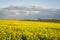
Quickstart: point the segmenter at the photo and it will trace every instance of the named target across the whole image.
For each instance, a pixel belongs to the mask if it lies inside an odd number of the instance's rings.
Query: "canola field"
[[[42,22],[34,22],[24,21],[10,20],[0,20],[0,40],[60,40],[60,23],[56,23]]]

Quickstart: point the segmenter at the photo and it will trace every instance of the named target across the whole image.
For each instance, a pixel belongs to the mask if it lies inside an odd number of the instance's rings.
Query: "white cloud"
[[[20,13],[18,12],[16,12],[16,15],[20,15]]]
[[[37,14],[41,11],[29,11],[33,14]]]
[[[3,12],[7,15],[22,15],[20,14],[28,16],[30,14],[37,14],[41,11],[32,11],[20,10],[6,10]]]
[[[24,15],[29,16],[29,14],[37,14],[41,12],[42,10],[43,12],[46,11],[51,14],[53,10],[55,13],[56,11],[56,9],[52,10],[53,9],[40,9],[40,8],[36,6],[15,6],[11,7],[11,6],[6,9],[3,9],[2,12],[3,14],[9,16],[13,16]],[[21,7],[22,7],[23,10],[21,10]],[[26,9],[27,9],[29,10],[24,10]],[[11,9],[10,10],[10,8],[11,8]],[[30,11],[30,9],[31,9],[31,10]],[[35,11],[34,12],[34,10],[35,10]]]

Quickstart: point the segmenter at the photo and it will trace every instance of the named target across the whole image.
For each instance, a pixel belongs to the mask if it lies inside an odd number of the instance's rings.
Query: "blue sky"
[[[40,6],[44,8],[56,8],[60,9],[60,0],[0,0],[0,8],[9,7],[7,6],[16,5],[35,5]]]

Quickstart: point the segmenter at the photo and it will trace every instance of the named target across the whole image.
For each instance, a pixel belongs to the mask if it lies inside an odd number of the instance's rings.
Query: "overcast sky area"
[[[53,8],[60,9],[60,0],[0,0],[0,8],[4,8],[12,5],[35,5],[45,8]]]
[[[27,18],[33,18],[31,19],[35,18],[33,19],[38,18],[49,18],[56,19],[60,19],[60,0],[0,0],[0,18],[24,18],[22,19]]]

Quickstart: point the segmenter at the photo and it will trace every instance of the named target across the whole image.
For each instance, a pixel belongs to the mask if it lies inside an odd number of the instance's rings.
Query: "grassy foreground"
[[[30,22],[24,21],[10,20],[0,20],[0,40],[60,40],[60,23],[55,23],[41,22]]]

